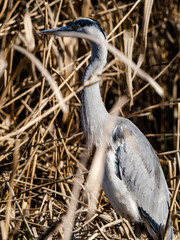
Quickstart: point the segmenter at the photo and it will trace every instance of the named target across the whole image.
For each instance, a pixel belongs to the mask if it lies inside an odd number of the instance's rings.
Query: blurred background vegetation
[[[98,200],[97,209],[92,218],[88,219],[88,207],[87,200],[84,196],[86,180],[91,159],[86,152],[85,136],[83,137],[80,113],[81,108],[80,93],[81,77],[88,63],[89,47],[85,41],[65,38],[51,38],[37,35],[37,31],[65,25],[79,17],[88,17],[98,21],[104,29],[110,43],[129,57],[153,78],[157,81],[164,91],[164,96],[160,97],[152,87],[139,77],[135,76],[132,83],[133,72],[125,66],[123,62],[112,54],[108,54],[109,65],[104,69],[101,78],[102,97],[108,110],[111,111],[112,107],[121,96],[127,95],[129,99],[118,114],[130,119],[143,131],[157,152],[166,177],[170,192],[171,201],[174,195],[172,217],[175,234],[179,232],[179,169],[180,157],[179,153],[180,133],[180,60],[179,50],[180,42],[180,5],[178,0],[134,1],[124,1],[56,0],[48,1],[32,0],[26,1],[0,0],[0,131],[0,179],[1,183],[0,202],[0,223],[1,239],[31,239],[41,237],[46,240],[47,236],[46,230],[49,230],[50,239],[64,239],[63,223],[72,198],[72,187],[80,180],[79,184],[78,203],[75,210],[74,225],[72,231],[74,239],[134,239],[134,228],[125,220],[118,217],[102,191]],[[58,86],[68,106],[68,113],[63,113],[62,108],[57,108],[57,100],[46,78],[43,70],[37,67],[38,61],[46,68]],[[86,166],[82,167],[84,159],[88,160]],[[81,167],[81,174],[77,176],[77,170]]]

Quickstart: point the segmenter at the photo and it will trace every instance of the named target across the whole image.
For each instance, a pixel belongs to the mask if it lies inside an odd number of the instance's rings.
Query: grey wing
[[[128,190],[131,194],[136,200],[140,214],[146,225],[152,229],[154,233],[159,232],[161,226],[166,224],[168,214],[169,204],[169,199],[168,188],[158,159],[152,147],[149,142],[146,138],[141,132],[131,121],[123,119],[123,123],[119,122],[113,132],[113,142],[116,147],[116,158],[117,174],[120,180],[124,182]]]

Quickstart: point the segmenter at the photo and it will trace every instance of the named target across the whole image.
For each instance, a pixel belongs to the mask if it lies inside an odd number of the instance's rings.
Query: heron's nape
[[[103,188],[110,202],[118,214],[130,220],[131,222],[144,223],[150,235],[155,239],[163,239],[165,231],[166,223],[168,218],[170,202],[168,188],[162,169],[157,156],[150,143],[140,130],[129,120],[121,117],[117,117],[110,136],[106,153],[106,159],[103,183]],[[94,145],[98,148],[103,140],[105,132],[105,124],[109,121],[114,121],[114,117],[109,114],[106,109],[102,100],[98,81],[98,77],[95,77],[94,84],[83,89],[82,94],[82,118],[84,131],[88,142],[89,150]],[[68,36],[68,32],[74,32],[73,37],[79,37],[78,33],[84,33],[106,42],[106,36],[100,25],[94,20],[86,18],[80,18],[70,23],[68,26],[49,30],[41,31],[40,34],[47,34],[59,36]],[[91,78],[99,74],[105,66],[107,58],[107,50],[105,46],[88,40],[91,47],[91,60],[83,75],[82,84],[86,82]],[[173,230],[171,220],[167,235],[167,240],[173,239]]]

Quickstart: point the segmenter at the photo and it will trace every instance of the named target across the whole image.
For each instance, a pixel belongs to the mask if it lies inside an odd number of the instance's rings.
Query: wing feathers
[[[143,220],[150,226],[154,233],[158,233],[162,225],[164,225],[166,221],[168,213],[168,207],[167,203],[169,203],[168,188],[158,159],[152,147],[146,138],[136,126],[132,122],[123,119],[123,121],[117,124],[113,132],[112,146],[115,146],[116,158],[116,170],[118,178],[125,184],[128,190],[132,197],[136,202]]]
[[[160,226],[162,225],[157,224],[150,216],[142,207],[140,207],[138,208],[141,214],[141,215],[145,222],[147,222],[149,226],[150,226],[153,231],[155,235],[159,235],[160,231]]]

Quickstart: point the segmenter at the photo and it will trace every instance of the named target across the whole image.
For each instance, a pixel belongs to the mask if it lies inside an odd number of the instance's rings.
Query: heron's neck
[[[100,142],[103,135],[104,124],[108,116],[108,113],[106,109],[102,100],[99,86],[98,77],[95,77],[92,81],[92,85],[85,87],[82,93],[82,117],[84,130],[87,138],[88,144],[88,148],[91,149],[93,145],[98,146]],[[85,71],[82,81],[82,85],[83,84],[94,76],[100,73],[101,73],[102,70],[106,63],[107,55],[107,51],[106,47],[99,45],[93,43],[92,45],[91,43],[92,55],[91,60],[88,66]]]

